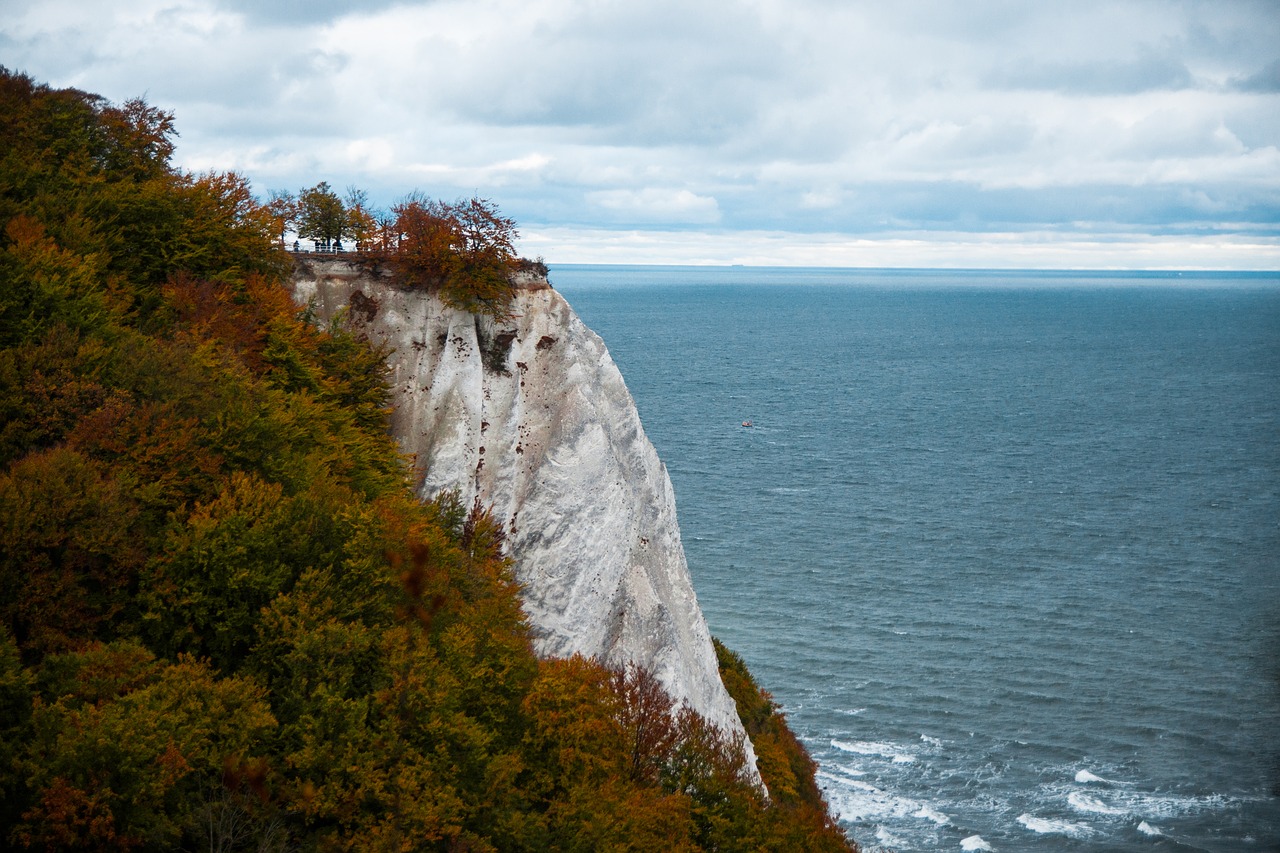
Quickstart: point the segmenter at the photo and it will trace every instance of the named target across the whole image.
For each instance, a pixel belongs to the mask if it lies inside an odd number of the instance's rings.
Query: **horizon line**
[[[820,270],[870,272],[970,273],[999,274],[1031,273],[1061,275],[1190,275],[1195,276],[1224,275],[1258,277],[1280,277],[1280,269],[1227,268],[1223,267],[986,267],[972,266],[857,266],[818,264],[758,264],[703,262],[666,262],[576,261],[558,262],[542,258],[548,267],[636,267],[682,269]]]

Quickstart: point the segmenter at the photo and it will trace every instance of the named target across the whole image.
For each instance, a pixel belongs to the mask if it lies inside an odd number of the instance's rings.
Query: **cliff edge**
[[[507,321],[481,317],[447,307],[428,293],[396,288],[387,276],[370,273],[344,261],[298,258],[292,279],[293,297],[326,323],[346,309],[352,328],[389,348],[393,432],[416,467],[418,495],[426,498],[446,489],[458,489],[467,506],[476,498],[505,524],[538,654],[548,656],[592,655],[613,666],[633,662],[651,669],[671,694],[731,734],[742,734],[753,772],[756,758],[719,673],[711,638],[691,584],[677,522],[674,495],[668,474],[643,430],[635,405],[602,340],[583,324],[564,299],[541,278],[524,279]]]

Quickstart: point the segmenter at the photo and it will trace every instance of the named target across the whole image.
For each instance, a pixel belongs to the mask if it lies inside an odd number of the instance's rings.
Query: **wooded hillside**
[[[279,285],[289,266],[272,213],[235,174],[188,175],[171,167],[173,116],[137,100],[117,106],[84,92],[52,89],[0,68],[0,847],[21,849],[262,850],[848,850],[817,794],[810,763],[772,704],[729,653],[729,688],[748,715],[771,801],[744,780],[741,750],[692,713],[676,709],[646,671],[611,672],[587,660],[538,660],[532,653],[498,523],[447,495],[426,505],[415,499],[387,425],[383,356],[340,326],[318,330]]]

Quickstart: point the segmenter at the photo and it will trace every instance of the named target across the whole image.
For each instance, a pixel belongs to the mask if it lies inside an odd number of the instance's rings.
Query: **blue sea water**
[[[1270,851],[1280,849],[1280,276],[965,272],[552,266],[552,282],[611,349],[675,487],[683,538],[699,599],[713,632],[743,656],[817,760],[828,800],[854,838],[868,850]]]

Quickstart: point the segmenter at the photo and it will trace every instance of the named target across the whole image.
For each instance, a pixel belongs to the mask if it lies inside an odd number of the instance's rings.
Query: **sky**
[[[191,171],[234,170],[248,177],[259,194],[327,182],[335,188],[362,187],[376,206],[389,207],[413,190],[446,200],[479,195],[519,222],[521,253],[553,263],[700,263],[875,267],[1280,269],[1280,0],[1010,2],[1005,0],[859,2],[855,0],[317,0],[277,3],[243,0],[0,0],[0,64],[56,87],[77,87],[119,102],[138,95],[177,116],[176,164]]]

